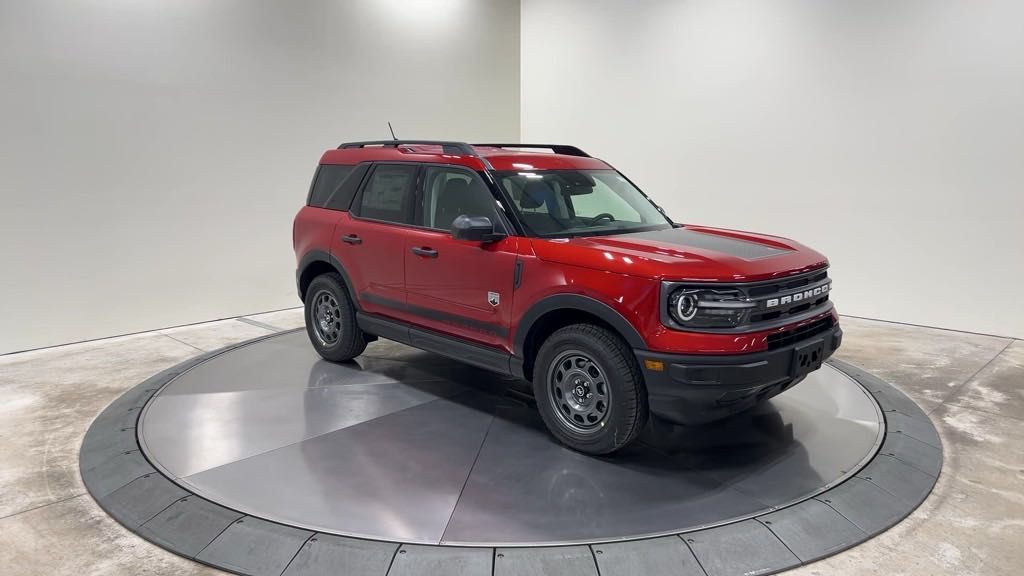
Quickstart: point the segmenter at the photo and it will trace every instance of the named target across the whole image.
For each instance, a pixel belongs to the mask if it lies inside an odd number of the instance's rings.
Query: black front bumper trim
[[[827,331],[774,350],[736,355],[679,355],[640,350],[634,351],[643,369],[650,408],[653,413],[670,421],[682,424],[698,424],[713,421],[742,411],[787,389],[802,380],[806,374],[818,368],[841,345],[842,331],[838,325]],[[660,361],[665,369],[660,371],[646,368],[646,360]]]

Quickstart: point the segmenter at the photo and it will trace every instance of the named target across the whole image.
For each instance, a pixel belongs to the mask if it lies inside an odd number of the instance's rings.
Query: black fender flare
[[[307,269],[311,266],[317,263],[325,263],[332,267],[342,278],[354,305],[357,310],[361,309],[359,304],[358,297],[350,278],[346,271],[338,259],[328,252],[321,250],[311,250],[302,257],[296,271],[296,287],[298,291],[300,300],[304,300],[304,295],[302,291],[302,278]]]
[[[536,322],[544,315],[550,312],[561,309],[574,309],[589,313],[599,318],[608,324],[620,334],[633,349],[646,349],[646,344],[640,334],[630,322],[612,307],[592,297],[576,294],[556,294],[542,299],[531,306],[519,321],[514,337],[513,344],[514,355],[523,360],[526,338]]]

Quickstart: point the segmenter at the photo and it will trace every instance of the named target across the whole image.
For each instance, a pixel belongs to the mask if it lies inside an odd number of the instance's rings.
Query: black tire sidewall
[[[314,279],[310,284],[306,292],[304,308],[306,330],[311,343],[319,355],[325,359],[336,362],[347,361],[361,353],[365,347],[365,340],[356,323],[354,307],[346,290],[342,285],[339,277],[331,274],[324,274]],[[324,290],[330,292],[339,303],[341,318],[342,330],[338,341],[331,345],[326,345],[321,342],[314,326],[313,309],[315,301],[315,295]]]
[[[594,337],[593,330],[604,332],[605,337],[617,339],[616,335],[596,326],[580,326],[576,325],[558,330],[542,345],[535,362],[533,378],[534,395],[542,418],[550,431],[562,442],[572,448],[588,454],[607,454],[622,448],[634,439],[646,421],[646,394],[640,374],[631,351],[623,345],[609,346],[607,341]],[[548,378],[554,361],[562,352],[577,350],[589,356],[603,371],[611,392],[609,411],[602,427],[596,431],[584,434],[567,427],[551,405]]]

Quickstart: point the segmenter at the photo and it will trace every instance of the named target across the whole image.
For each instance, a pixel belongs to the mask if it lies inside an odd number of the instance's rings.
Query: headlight
[[[740,291],[729,289],[692,288],[680,287],[671,292],[666,303],[668,316],[678,325],[685,328],[730,328],[744,323],[751,308],[757,305],[746,300]]]
[[[681,322],[686,322],[692,320],[697,314],[699,302],[695,292],[680,290],[674,293],[670,303],[674,318]]]

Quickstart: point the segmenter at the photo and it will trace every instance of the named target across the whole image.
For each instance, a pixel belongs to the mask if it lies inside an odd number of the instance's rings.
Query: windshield
[[[656,206],[624,177],[615,170],[551,170],[528,172],[495,172],[494,176],[512,200],[513,207],[531,234],[544,237],[588,236],[671,228],[671,222]]]

